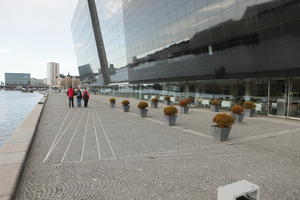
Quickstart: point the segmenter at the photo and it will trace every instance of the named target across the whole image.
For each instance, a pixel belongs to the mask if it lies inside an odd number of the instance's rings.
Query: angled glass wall
[[[109,65],[113,65],[115,68],[119,68],[123,67],[127,65],[126,49],[125,40],[124,26],[123,15],[123,7],[122,9],[123,4],[122,0],[95,0],[96,5],[103,39]]]
[[[74,14],[71,26],[73,37],[74,46],[76,54],[77,62],[78,66],[90,65],[91,68],[94,73],[98,73],[99,72],[100,64],[94,35],[92,23],[91,19],[87,0],[79,0],[77,7]]]

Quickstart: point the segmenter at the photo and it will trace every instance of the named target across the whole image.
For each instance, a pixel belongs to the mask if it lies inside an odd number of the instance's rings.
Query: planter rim
[[[174,116],[177,117],[177,115],[164,115],[168,117]]]
[[[231,126],[232,127],[221,128],[217,126],[219,125],[213,124],[212,123],[211,127],[216,127],[222,129],[229,129],[233,127]]]

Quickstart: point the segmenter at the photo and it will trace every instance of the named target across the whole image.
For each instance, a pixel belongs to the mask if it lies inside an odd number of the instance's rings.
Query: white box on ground
[[[218,196],[217,200],[236,200],[240,197],[242,197],[244,196],[250,200],[259,200],[260,198],[260,187],[246,180],[243,180],[230,184],[224,186],[218,187]]]

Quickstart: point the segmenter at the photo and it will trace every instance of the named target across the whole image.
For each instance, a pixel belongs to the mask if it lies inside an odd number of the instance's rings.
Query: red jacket
[[[83,96],[84,101],[85,100],[88,100],[90,95],[89,95],[88,91],[84,91],[82,96]]]
[[[75,93],[73,89],[74,88],[69,88],[67,92],[68,97],[70,98],[74,97],[74,93]]]

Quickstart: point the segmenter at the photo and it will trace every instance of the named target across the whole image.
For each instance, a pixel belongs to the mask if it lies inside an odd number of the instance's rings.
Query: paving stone
[[[20,163],[22,162],[24,158],[25,152],[9,152],[7,153],[1,153],[0,156],[0,166],[3,165],[8,165],[13,164]]]
[[[0,165],[0,172],[1,170],[0,177],[0,197],[8,196],[13,189],[14,188],[10,188],[15,185],[14,184],[15,179],[18,174],[19,168],[21,166],[17,165]],[[1,197],[0,199],[1,200]]]
[[[119,104],[116,109],[109,108],[108,101],[109,97],[91,96],[90,108],[68,108],[68,102],[66,96],[61,94],[51,94],[48,99],[30,151],[26,166],[17,190],[16,199],[24,200],[33,199],[112,199],[116,200],[139,199],[148,200],[153,199],[170,200],[174,199],[195,200],[209,200],[217,198],[217,187],[244,179],[248,180],[260,186],[262,193],[261,200],[295,200],[300,199],[300,134],[290,133],[233,144],[219,143],[200,134],[209,135],[209,125],[212,117],[215,113],[205,110],[193,110],[187,115],[179,115],[177,128],[167,126],[161,111],[164,105],[160,104],[158,109],[149,109],[149,117],[144,119],[138,116],[138,111],[135,105],[138,101],[130,99],[132,107],[130,113],[121,112]],[[235,126],[231,135],[232,139],[252,137],[284,130],[297,130],[300,126],[299,121],[271,119],[266,117],[257,117]],[[117,98],[118,103],[123,98]],[[197,135],[192,131],[202,133]]]

